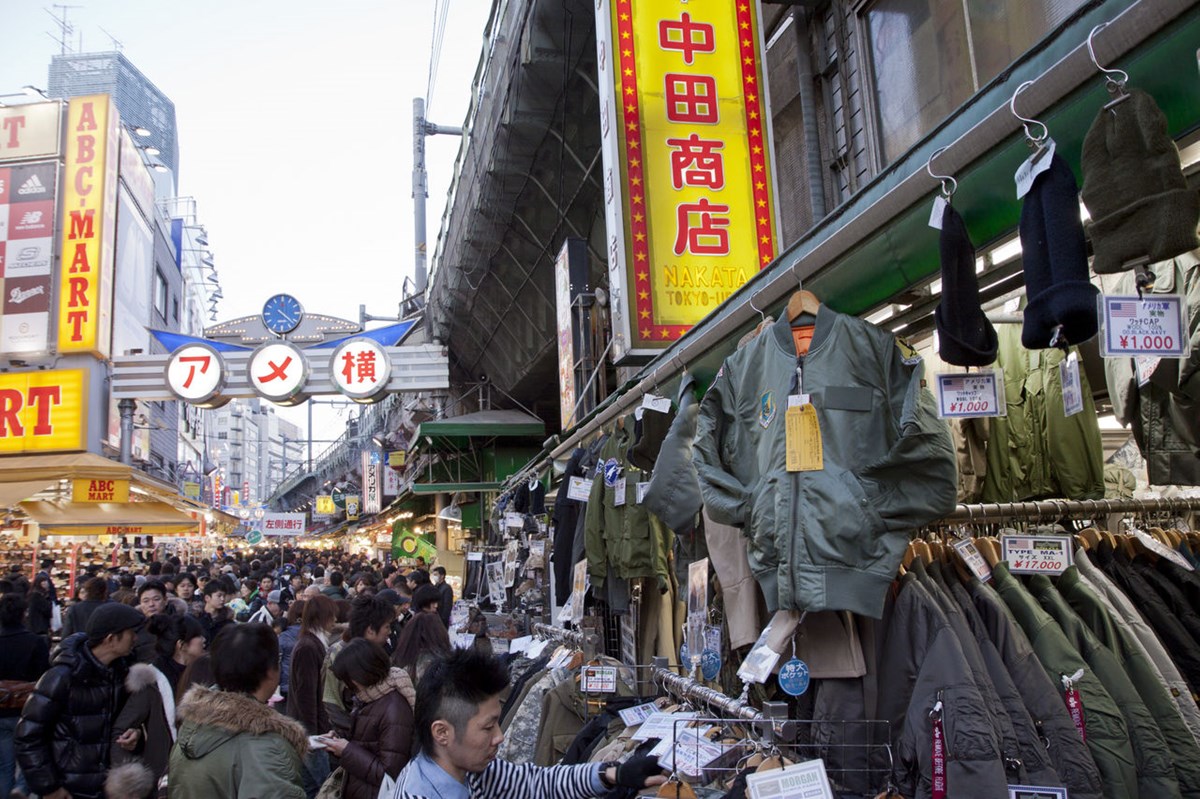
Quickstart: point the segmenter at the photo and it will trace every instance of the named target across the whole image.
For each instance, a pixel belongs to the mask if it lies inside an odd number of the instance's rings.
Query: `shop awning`
[[[520,411],[508,410],[487,410],[450,418],[423,422],[418,426],[412,449],[428,447],[437,448],[459,448],[470,446],[473,439],[510,438],[535,438],[539,441],[545,437],[545,425],[540,419]]]
[[[19,508],[40,526],[41,535],[185,535],[195,533],[200,523],[166,503],[156,502],[107,503],[81,503],[30,501],[20,503]]]
[[[7,482],[0,482],[0,508],[9,508],[29,499],[42,491],[57,485],[58,480],[36,479],[23,481]]]
[[[417,495],[448,493],[494,492],[500,490],[502,483],[497,481],[494,482],[456,482],[416,483],[412,486],[413,493]]]

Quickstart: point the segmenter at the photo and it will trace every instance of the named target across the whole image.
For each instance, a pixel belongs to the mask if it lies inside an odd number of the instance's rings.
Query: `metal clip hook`
[[[754,303],[755,294],[751,294],[748,300],[750,307],[755,311],[759,313],[761,318],[761,322],[766,322],[766,315],[765,310],[759,309]]]
[[[1010,111],[1016,118],[1022,122],[1025,135],[1031,147],[1040,148],[1049,136],[1048,127],[1042,122],[1036,119],[1023,116],[1016,110],[1015,103],[1019,94],[1034,83],[1031,79],[1019,85],[1010,99]],[[1034,136],[1030,129],[1030,124],[1041,126],[1042,132],[1040,136]]]
[[[930,156],[926,164],[926,170],[930,177],[941,182],[941,193],[944,198],[949,201],[957,189],[957,182],[955,178],[949,175],[940,175],[933,172],[932,167],[933,160],[939,155],[949,149],[949,144],[934,151]]]
[[[1105,109],[1110,109],[1115,105],[1129,98],[1125,90],[1125,86],[1129,78],[1128,74],[1123,70],[1111,68],[1107,68],[1099,63],[1095,53],[1093,41],[1098,32],[1108,26],[1109,22],[1103,22],[1093,28],[1090,32],[1086,43],[1089,56],[1093,64],[1106,78],[1106,88],[1114,98],[1111,102],[1105,105]]]

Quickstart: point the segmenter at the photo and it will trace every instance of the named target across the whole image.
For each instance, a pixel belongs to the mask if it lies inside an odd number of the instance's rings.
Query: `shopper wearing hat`
[[[103,799],[113,734],[113,722],[126,697],[124,683],[137,634],[146,619],[137,609],[118,603],[106,603],[91,614],[86,633],[77,633],[65,639],[53,654],[50,669],[39,679],[34,692],[26,702],[15,735],[16,759],[30,788],[44,799]],[[136,745],[136,734],[132,731],[114,739],[118,745],[128,748]]]

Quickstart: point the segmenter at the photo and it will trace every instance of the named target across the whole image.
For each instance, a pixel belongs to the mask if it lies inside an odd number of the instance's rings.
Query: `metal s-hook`
[[[752,293],[749,298],[748,302],[752,309],[760,314],[761,319],[761,323],[765,323],[766,319],[766,315],[765,310],[759,309],[754,303],[754,299],[756,295]]]
[[[957,189],[957,181],[953,176],[937,174],[933,172],[932,167],[933,160],[939,155],[949,149],[949,144],[936,150],[931,154],[926,164],[926,170],[930,177],[941,182],[941,194],[948,202]]]
[[[1089,56],[1093,64],[1106,78],[1106,85],[1109,92],[1115,95],[1124,95],[1124,87],[1129,78],[1128,73],[1121,69],[1107,68],[1099,63],[1094,50],[1094,37],[1110,23],[1103,22],[1091,29],[1086,43]]]
[[[1034,83],[1033,79],[1022,83],[1017,87],[1010,99],[1010,112],[1023,123],[1024,132],[1028,142],[1033,146],[1041,147],[1049,136],[1048,127],[1042,122],[1036,119],[1023,116],[1016,110],[1015,103],[1019,94]],[[1041,126],[1042,132],[1040,136],[1034,136],[1030,129],[1030,125]]]

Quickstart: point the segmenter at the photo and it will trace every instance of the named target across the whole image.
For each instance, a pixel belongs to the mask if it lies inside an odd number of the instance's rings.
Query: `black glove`
[[[646,755],[634,755],[616,767],[616,786],[638,790],[646,787],[646,780],[651,777],[662,776],[663,770],[656,756]]]

